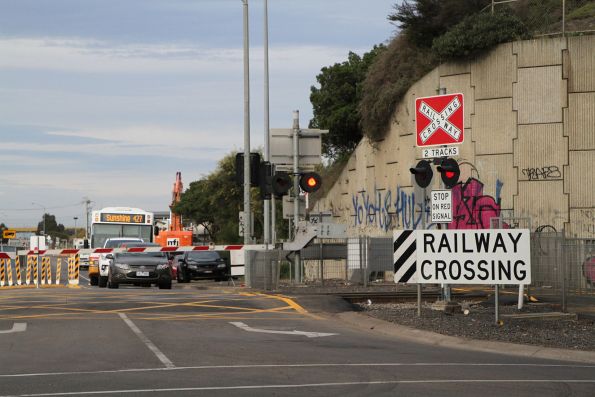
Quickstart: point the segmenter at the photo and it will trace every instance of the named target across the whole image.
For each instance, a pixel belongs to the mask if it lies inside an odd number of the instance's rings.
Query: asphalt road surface
[[[225,284],[194,282],[175,286],[172,290],[122,286],[118,291],[87,286],[84,277],[79,289],[53,288],[0,290],[0,396],[88,396],[92,395],[179,396],[382,396],[409,395],[440,396],[595,396],[595,365],[491,354],[412,343],[395,337],[379,336],[361,327],[351,326],[320,310],[324,304],[303,307],[290,298],[263,294]]]

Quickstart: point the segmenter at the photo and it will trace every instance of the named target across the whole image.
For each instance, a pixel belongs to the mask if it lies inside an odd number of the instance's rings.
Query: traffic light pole
[[[299,181],[299,131],[299,110],[295,110],[293,114],[293,172],[294,176],[293,180],[294,202],[294,215],[293,219],[294,231],[293,235],[295,240],[297,229],[299,214],[299,194],[300,190]],[[295,278],[297,283],[301,283],[302,278],[301,271],[301,263],[300,252],[296,250],[294,258]]]
[[[248,11],[248,0],[243,0],[243,47],[244,55],[243,59],[244,73],[244,182],[243,186],[244,190],[244,200],[243,207],[245,224],[244,227],[244,244],[247,245],[251,243],[251,235],[250,231],[251,221],[250,194],[251,181],[250,166],[250,101],[249,78],[249,42]]]

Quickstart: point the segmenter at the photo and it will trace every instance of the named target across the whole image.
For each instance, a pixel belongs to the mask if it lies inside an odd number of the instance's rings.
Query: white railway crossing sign
[[[448,223],[452,222],[452,194],[451,190],[432,190],[430,195],[431,201],[431,223]]]
[[[530,252],[530,231],[526,229],[487,229],[483,230],[438,230],[394,231],[394,258],[395,282],[443,284],[520,284],[529,285],[531,281]]]

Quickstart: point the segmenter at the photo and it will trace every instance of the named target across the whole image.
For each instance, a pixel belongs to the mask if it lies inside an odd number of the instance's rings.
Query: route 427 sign
[[[459,93],[451,94],[420,98],[415,99],[415,104],[416,114],[415,118],[416,126],[416,143],[418,147],[440,145],[459,144],[463,143],[464,135],[464,119],[463,94]]]

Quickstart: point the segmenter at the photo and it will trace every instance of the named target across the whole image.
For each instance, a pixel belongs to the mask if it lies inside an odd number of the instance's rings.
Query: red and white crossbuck
[[[440,145],[459,144],[463,142],[464,136],[464,117],[463,94],[458,93],[421,98],[417,98],[415,102],[416,114],[416,144],[420,147]]]

